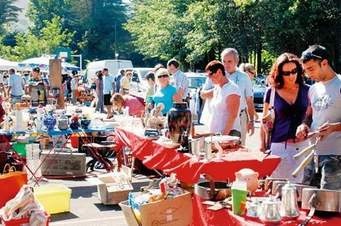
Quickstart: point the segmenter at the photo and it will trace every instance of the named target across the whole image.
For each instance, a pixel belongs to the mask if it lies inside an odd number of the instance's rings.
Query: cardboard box
[[[86,157],[84,153],[57,152],[51,152],[49,155],[49,151],[43,151],[40,158],[42,162],[41,173],[46,176],[52,175],[65,176],[84,176],[86,173]]]
[[[140,209],[140,216],[136,216],[132,208],[129,206],[127,201],[119,203],[120,207],[121,207],[126,220],[129,226],[140,226],[138,225],[147,226],[153,225],[174,226],[186,226],[191,225],[192,221],[192,202],[190,193],[184,193],[184,194],[177,196],[174,198],[168,198],[168,199],[142,205]],[[141,225],[137,220],[137,218],[141,218]]]
[[[133,191],[133,188],[131,184],[121,184],[111,183],[107,184],[103,183],[101,183],[97,185],[97,189],[99,197],[99,198],[103,204],[108,205],[113,204],[117,204],[124,200],[127,200],[129,192]]]
[[[41,203],[44,208],[44,210],[50,214],[60,213],[65,212],[69,212],[70,210],[71,189],[62,184],[45,184],[47,185],[42,185],[34,189],[34,194],[37,200]]]
[[[114,171],[114,172],[101,175],[98,176],[98,182],[97,189],[99,198],[103,204],[117,204],[124,200],[127,200],[129,192],[133,191],[133,188],[130,182],[130,169],[126,167],[122,167],[120,172]],[[124,178],[121,177],[125,177],[124,181],[120,181]]]

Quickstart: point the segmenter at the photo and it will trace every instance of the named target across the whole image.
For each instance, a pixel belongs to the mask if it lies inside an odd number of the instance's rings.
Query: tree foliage
[[[197,65],[202,68],[210,59],[219,59],[219,52],[225,47],[235,47],[240,53],[242,61],[251,61],[257,64],[259,69],[264,66],[269,64],[269,56],[275,56],[285,51],[292,52],[299,55],[301,51],[307,48],[309,44],[319,43],[328,47],[336,58],[336,53],[340,46],[337,36],[340,32],[340,2],[335,0],[214,0],[200,0],[187,1],[187,7],[183,7],[181,12],[177,11],[177,1],[165,1],[161,3],[156,0],[134,0],[134,13],[128,22],[126,28],[131,32],[135,46],[141,53],[150,57],[158,56],[164,58],[175,56],[179,56],[180,60],[190,65]],[[261,60],[266,52],[267,64],[262,64]],[[174,47],[174,40],[176,36],[178,45]],[[265,71],[269,68],[261,68]]]
[[[44,21],[44,25],[41,29],[39,34],[36,35],[32,32],[24,33],[20,33],[16,35],[16,46],[13,47],[9,46],[0,45],[0,51],[9,59],[15,60],[19,61],[27,58],[40,56],[44,54],[52,54],[57,47],[64,46],[68,46],[70,43],[73,35],[74,34],[66,30],[62,30],[61,25],[61,20],[58,16],[49,21]]]
[[[14,5],[15,0],[1,0],[0,3],[0,34],[3,34],[5,31],[5,25],[9,23],[10,22],[16,22],[17,20],[18,13],[21,9]]]
[[[116,51],[121,55],[127,55],[127,43],[130,37],[128,33],[122,28],[122,24],[126,22],[126,12],[127,8],[121,0],[35,0],[31,0],[29,15],[35,26],[33,29],[34,33],[38,33],[42,26],[41,21],[48,20],[56,16],[63,18],[61,22],[62,28],[75,31],[71,44],[71,48],[77,52],[84,54],[84,57],[92,59],[97,58],[113,58]]]

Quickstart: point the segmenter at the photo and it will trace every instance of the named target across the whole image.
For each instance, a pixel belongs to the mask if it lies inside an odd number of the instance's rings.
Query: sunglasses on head
[[[282,74],[284,76],[290,76],[292,73],[293,75],[297,74],[297,68],[292,69],[294,70],[288,71],[282,71],[281,75]]]
[[[215,72],[210,71],[210,72],[207,73],[208,77],[210,78],[215,74],[217,73]]]
[[[159,75],[158,78],[164,78],[169,76],[166,74],[162,74],[164,75]]]
[[[324,59],[322,57],[312,53],[313,52],[303,52],[301,58],[303,61],[304,62],[314,59],[318,59],[320,60]]]

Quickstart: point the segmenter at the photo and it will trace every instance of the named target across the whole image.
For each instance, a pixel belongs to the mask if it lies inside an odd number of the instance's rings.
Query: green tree
[[[127,47],[130,39],[129,33],[122,29],[122,25],[126,20],[126,14],[127,6],[120,0],[35,0],[30,0],[31,4],[30,5],[29,15],[34,24],[33,31],[36,35],[43,25],[40,21],[49,20],[56,16],[62,17],[61,24],[62,28],[74,31],[75,33],[70,47],[77,53],[82,53],[84,57],[89,59],[100,58],[114,58],[116,52],[118,52],[120,56],[127,56],[133,51]]]
[[[10,59],[19,61],[27,58],[40,56],[43,54],[51,54],[58,47],[63,46],[67,46],[71,41],[73,35],[74,34],[66,30],[62,30],[60,20],[62,20],[58,17],[54,17],[51,21],[44,21],[44,26],[41,30],[39,34],[35,35],[33,32],[23,33],[19,33],[16,37],[16,46],[13,47],[4,45],[0,46],[0,50]]]
[[[4,34],[5,32],[5,25],[9,23],[10,22],[16,22],[18,14],[21,9],[15,6],[14,4],[15,0],[1,0],[0,3],[0,34]]]

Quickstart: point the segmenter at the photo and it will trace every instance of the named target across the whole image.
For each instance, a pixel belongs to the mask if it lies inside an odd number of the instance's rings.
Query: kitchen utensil
[[[194,189],[194,193],[198,195],[205,200],[219,201],[231,196],[231,187],[228,183],[224,182],[211,182],[207,181],[205,182],[201,182],[195,185]]]
[[[235,173],[236,179],[238,181],[245,181],[247,185],[247,188],[248,192],[252,193],[256,191],[258,187],[258,178],[259,174],[253,170],[248,168],[244,168]]]
[[[309,209],[312,207],[319,211],[334,212],[341,212],[341,191],[337,190],[320,189],[316,188],[304,188],[302,192],[302,209]]]
[[[263,223],[268,224],[277,224],[281,221],[280,210],[280,204],[279,200],[278,200],[273,197],[269,197],[268,199],[264,200],[262,204],[261,205],[259,216],[259,218]]]
[[[271,194],[275,196],[280,198],[282,194],[282,187],[289,181],[274,181],[273,184],[271,191]],[[293,183],[292,185],[295,186],[297,195],[297,201],[300,202],[302,201],[302,190],[305,188],[317,188],[309,185]]]
[[[289,219],[294,219],[298,217],[300,213],[299,212],[297,201],[297,190],[294,184],[292,184],[289,182],[287,182],[281,189],[281,204],[280,213],[282,217],[282,218]]]
[[[314,152],[312,149],[311,151],[304,159],[294,171],[293,170],[292,176],[295,177],[297,176],[300,171],[304,169],[304,167],[308,165],[310,162],[311,161],[312,161],[314,156]]]

